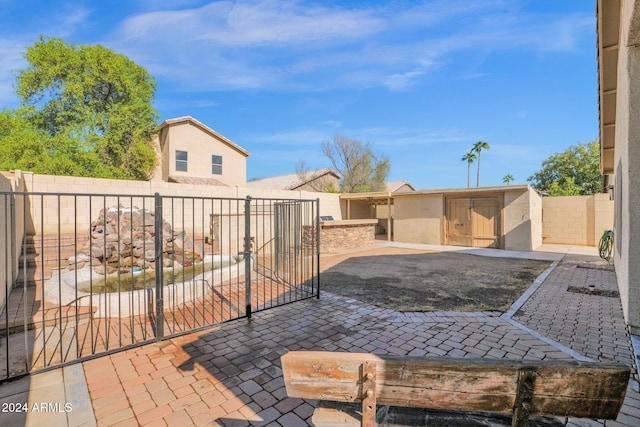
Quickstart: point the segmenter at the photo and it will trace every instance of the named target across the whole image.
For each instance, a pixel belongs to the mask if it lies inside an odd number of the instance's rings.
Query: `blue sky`
[[[505,174],[513,174],[516,183],[525,183],[549,155],[581,142],[593,141],[598,135],[595,0],[564,0],[290,1],[261,0],[243,1],[147,0],[129,1],[60,1],[0,0],[0,108],[15,108],[18,102],[13,90],[14,72],[27,67],[22,54],[41,35],[61,38],[73,44],[100,44],[124,54],[146,69],[159,81],[154,104],[162,120],[185,115],[193,116],[249,151],[247,178],[260,178],[294,172],[296,163],[303,158],[313,169],[330,166],[319,146],[337,134],[371,143],[375,152],[385,154],[391,161],[389,180],[408,180],[418,188],[466,187],[468,166],[460,159],[478,139],[490,143],[490,149],[481,153],[481,185],[501,185]],[[472,186],[475,182],[475,162],[472,166]]]

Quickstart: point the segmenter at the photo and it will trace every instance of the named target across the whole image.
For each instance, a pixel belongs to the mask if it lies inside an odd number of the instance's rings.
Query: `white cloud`
[[[413,128],[409,129],[397,128],[372,128],[359,131],[366,136],[373,143],[376,148],[389,149],[402,149],[413,150],[419,147],[436,144],[441,146],[448,144],[455,144],[472,140],[472,138],[464,131],[457,129],[427,129]]]
[[[394,148],[392,149],[405,148],[412,149],[416,147],[433,144],[446,144],[472,141],[473,137],[458,129],[429,129],[374,127],[362,128],[344,128],[341,123],[333,122],[324,122],[315,127],[307,127],[271,133],[267,135],[245,135],[242,139],[248,143],[267,144],[277,146],[294,146],[298,147],[307,146],[320,146],[321,142],[331,140],[336,133],[365,142],[371,142],[375,150]]]
[[[399,74],[395,74],[388,76],[384,83],[385,86],[392,90],[399,90],[406,89],[413,85],[413,79],[425,73],[420,70],[414,70],[405,73]]]
[[[525,49],[536,51],[564,51],[579,48],[582,34],[593,29],[593,17],[580,15],[539,15],[521,12],[518,1],[493,0],[430,0],[401,4],[397,2],[349,3],[265,0],[224,0],[205,3],[196,0],[158,1],[145,0],[132,6],[139,12],[114,23],[106,36],[88,42],[102,44],[126,55],[145,67],[162,82],[177,86],[176,90],[187,92],[257,89],[308,91],[347,88],[385,87],[389,90],[408,90],[428,78],[434,69],[452,66],[452,54],[458,52],[483,52],[487,56],[496,50]],[[31,45],[40,33],[64,38],[73,43],[80,30],[99,29],[100,10],[56,4],[34,18],[19,37],[21,48]],[[483,72],[471,69],[462,78],[477,78]],[[0,82],[7,78],[6,67],[1,67]]]
[[[276,132],[265,135],[248,135],[243,138],[244,141],[257,144],[265,144],[277,146],[293,146],[297,147],[314,145],[319,147],[322,141],[330,139],[334,132],[330,129],[331,125],[326,127],[310,128],[301,128],[288,131]]]
[[[124,19],[107,41],[111,47],[125,53],[148,68],[153,74],[179,84],[184,91],[251,89],[319,90],[331,88],[384,86],[391,90],[407,89],[428,75],[433,69],[447,64],[449,53],[466,50],[489,52],[515,48],[542,51],[569,50],[575,48],[582,32],[593,27],[593,17],[580,15],[558,16],[524,14],[517,8],[518,2],[492,1],[427,1],[399,6],[395,3],[373,6],[366,3],[349,6],[298,1],[253,0],[249,1],[214,1],[200,7],[177,10],[156,10]]]
[[[331,9],[319,6],[306,6],[297,2],[284,2],[272,0],[260,0],[245,2],[220,1],[213,2],[199,8],[153,12],[128,18],[123,22],[119,31],[123,39],[133,41],[141,39],[174,39],[180,44],[187,42],[203,42],[213,45],[227,47],[243,47],[254,48],[262,46],[302,46],[327,40],[341,40],[359,38],[376,33],[384,23],[383,19],[366,10],[348,10],[340,8]]]

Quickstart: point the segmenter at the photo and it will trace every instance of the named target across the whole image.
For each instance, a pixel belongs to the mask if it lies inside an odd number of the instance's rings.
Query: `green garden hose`
[[[612,255],[613,249],[614,238],[614,234],[613,230],[605,230],[600,240],[598,249],[600,257],[608,261],[609,261]]]

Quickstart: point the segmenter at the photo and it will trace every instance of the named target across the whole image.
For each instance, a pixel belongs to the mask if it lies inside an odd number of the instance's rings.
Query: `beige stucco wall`
[[[394,200],[394,241],[410,243],[438,244],[442,244],[442,221],[444,213],[443,210],[444,203],[442,194],[436,194],[434,195],[420,195],[396,197]]]
[[[6,301],[6,290],[4,285],[12,275],[13,264],[11,256],[11,245],[13,229],[10,225],[10,218],[6,215],[10,212],[12,195],[8,194],[0,194],[0,260],[3,260],[0,264],[0,312]],[[0,192],[11,192],[11,182],[5,177],[0,174]],[[12,277],[8,282],[13,283]]]
[[[375,206],[365,201],[351,200],[346,200],[345,203],[346,203],[345,207],[347,214],[345,219],[371,219],[375,218]]]
[[[612,230],[614,227],[614,216],[615,206],[613,201],[608,194],[596,194],[594,202],[594,221],[593,225],[594,229],[594,246],[597,246],[605,230]]]
[[[620,19],[621,30],[618,57],[615,132],[615,178],[609,182],[614,183],[615,205],[614,221],[615,225],[615,240],[614,261],[623,310],[628,324],[633,333],[640,333],[640,264],[638,260],[640,253],[640,178],[640,105],[640,53],[640,47],[628,45],[631,19],[634,14],[634,9],[640,9],[640,5],[633,1],[623,1]]]
[[[171,148],[167,149],[163,149],[161,152],[161,163],[160,168],[162,173],[160,181],[167,181],[170,174],[170,166],[172,157],[170,154]],[[170,147],[169,140],[169,127],[166,127],[161,130],[160,135],[160,143],[162,147]],[[175,151],[174,154],[175,157]]]
[[[540,240],[541,238],[540,227],[536,228],[536,221],[541,217],[538,213],[541,207],[539,196],[529,188],[525,190],[520,189],[516,190],[505,190],[503,201],[503,209],[502,216],[504,243],[504,249],[529,251],[534,249],[541,244]]]
[[[542,224],[545,243],[597,246],[598,242],[604,231],[613,228],[613,203],[609,198],[608,194],[597,194],[589,196],[572,196],[546,197],[542,198],[543,212],[543,220]]]
[[[246,157],[234,148],[198,127],[187,121],[176,124],[172,124],[164,128],[160,138],[163,144],[163,163],[162,168],[163,180],[167,180],[169,176],[178,176],[208,178],[213,178],[227,185],[233,186],[246,184]],[[175,154],[176,150],[188,152],[187,172],[175,171]],[[212,174],[212,155],[222,156],[223,160],[222,169],[222,175]]]
[[[21,248],[21,244],[25,229],[24,216],[25,201],[24,197],[17,197],[13,194],[6,194],[8,193],[24,191],[23,174],[19,172],[13,173],[0,172],[0,192],[5,193],[0,195],[0,285],[0,310],[6,302],[6,290],[4,284],[9,282],[9,291],[14,282],[18,272],[18,264]]]
[[[160,139],[160,135],[156,134],[151,142],[151,145],[154,150],[156,157],[156,165],[155,169],[150,178],[150,181],[161,181],[163,178],[163,167],[164,163],[163,154],[161,150]]]
[[[543,242],[542,212],[543,204],[542,198],[533,188],[529,187],[528,191],[529,193],[530,207],[531,229],[532,249],[538,248]]]

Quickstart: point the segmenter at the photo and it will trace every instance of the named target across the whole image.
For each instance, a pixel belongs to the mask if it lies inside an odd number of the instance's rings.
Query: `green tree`
[[[390,169],[389,160],[383,155],[377,155],[372,151],[370,142],[364,144],[357,140],[337,135],[330,141],[322,142],[322,149],[334,168],[342,177],[340,184],[340,191],[347,193],[381,191],[385,190],[385,181]]]
[[[151,144],[158,114],[152,105],[156,82],[145,69],[137,65],[125,56],[114,52],[102,46],[73,46],[59,39],[42,37],[25,52],[29,67],[17,73],[16,92],[21,99],[21,106],[15,111],[6,110],[0,113],[0,143],[3,153],[12,154],[1,161],[2,168],[19,168],[40,173],[144,180],[149,178],[156,165],[155,153]],[[18,152],[23,146],[39,157],[35,160],[30,154]]]
[[[599,147],[598,140],[587,143],[581,143],[575,146],[571,146],[563,152],[554,154],[542,162],[542,169],[527,179],[534,189],[546,193],[551,196],[565,196],[594,194],[602,191],[603,178],[600,173],[599,158]]]
[[[479,141],[474,144],[472,151],[475,151],[477,154],[477,158],[478,162],[477,167],[477,182],[476,186],[478,187],[480,182],[480,159],[481,151],[484,150],[488,150],[490,147],[488,143],[483,141]]]
[[[470,187],[470,167],[473,162],[476,158],[475,152],[474,154],[473,151],[471,151],[467,153],[461,158],[462,161],[466,161],[468,166],[467,187]]]
[[[511,184],[509,183],[514,180],[514,176],[512,174],[508,174],[504,176],[502,182],[507,184],[507,185]]]

